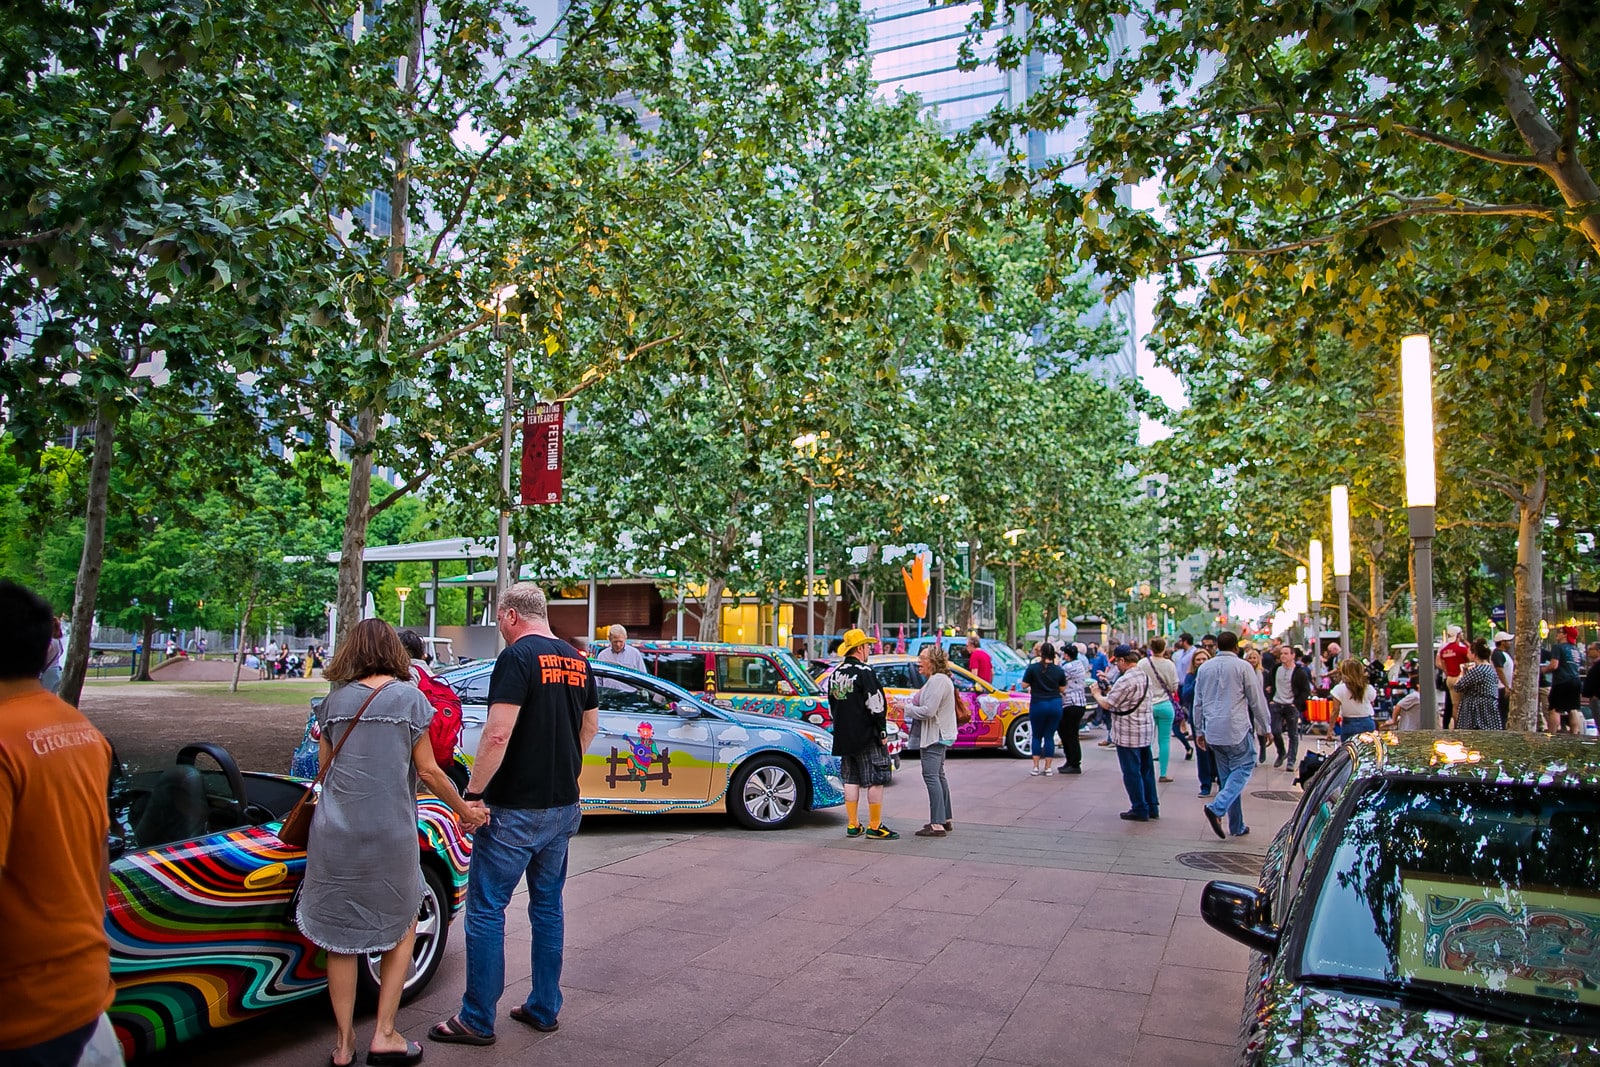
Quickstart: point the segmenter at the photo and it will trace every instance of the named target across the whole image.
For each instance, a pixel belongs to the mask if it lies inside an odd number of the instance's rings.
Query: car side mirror
[[[1207,924],[1227,936],[1253,949],[1270,955],[1276,952],[1280,938],[1280,931],[1268,921],[1268,896],[1258,889],[1225,882],[1214,881],[1207,884],[1202,894],[1201,915]]]
[[[674,705],[673,710],[677,717],[687,720],[697,719],[703,716],[703,709],[692,703],[680,701]]]
[[[796,690],[794,686],[786,680],[780,680],[777,684],[777,691],[780,696],[790,697],[796,695]]]

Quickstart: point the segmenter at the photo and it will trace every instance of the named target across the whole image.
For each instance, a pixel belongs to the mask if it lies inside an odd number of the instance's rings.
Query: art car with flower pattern
[[[117,770],[109,789],[111,869],[106,921],[116,995],[109,1013],[126,1057],[158,1050],[292,1002],[319,995],[327,987],[326,954],[303,938],[293,921],[296,894],[304,874],[305,851],[281,843],[274,831],[310,784],[288,776],[240,771],[230,754],[218,744],[194,744],[181,749],[172,765],[151,769]],[[430,983],[444,955],[450,922],[464,903],[470,844],[446,804],[425,793],[418,798],[417,855],[425,886],[403,999],[410,1000]],[[358,968],[358,981],[367,999],[377,996],[377,955]]]
[[[1004,748],[1011,756],[1022,757],[1029,755],[1031,743],[1031,724],[1028,716],[1030,697],[1026,692],[1008,692],[989,685],[965,669],[952,664],[950,669],[957,697],[971,712],[970,721],[959,726],[954,749],[983,749]],[[902,654],[869,655],[868,663],[886,692],[889,720],[903,732],[907,729],[912,698],[925,682],[916,657]]]
[[[1356,1067],[1384,1063],[1435,1067],[1471,1063],[1550,1067],[1600,1063],[1600,834],[1600,741],[1495,731],[1409,732],[1359,734],[1328,758],[1307,784],[1298,809],[1270,844],[1257,886],[1212,881],[1201,895],[1205,922],[1252,949],[1243,1007],[1239,1062],[1254,1067]]]

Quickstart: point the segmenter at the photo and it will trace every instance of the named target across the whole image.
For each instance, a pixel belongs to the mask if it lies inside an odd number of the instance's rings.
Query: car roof
[[[1351,744],[1359,777],[1431,777],[1499,783],[1521,783],[1563,787],[1600,786],[1600,738],[1531,734],[1509,731],[1387,731],[1357,736]]]
[[[743,652],[767,654],[788,653],[787,649],[764,645],[693,641],[662,640],[646,638],[641,638],[634,641],[635,645],[648,647],[659,650],[677,650],[697,652]]]

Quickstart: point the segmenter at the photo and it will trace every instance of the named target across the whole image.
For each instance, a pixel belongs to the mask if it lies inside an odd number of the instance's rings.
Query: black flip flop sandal
[[[552,1033],[559,1030],[559,1019],[548,1025],[539,1022],[522,1006],[512,1007],[509,1013],[511,1019],[542,1033]]]
[[[487,1035],[480,1034],[467,1028],[456,1016],[452,1017],[431,1027],[427,1033],[428,1039],[442,1043],[451,1043],[478,1046],[486,1046],[494,1044],[496,1039],[493,1034]]]
[[[420,1062],[424,1055],[424,1050],[420,1044],[408,1041],[406,1050],[402,1052],[380,1052],[368,1051],[365,1063],[371,1067],[409,1067]]]

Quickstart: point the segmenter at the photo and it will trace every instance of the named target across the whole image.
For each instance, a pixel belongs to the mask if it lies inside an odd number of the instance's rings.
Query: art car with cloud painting
[[[292,920],[307,853],[278,841],[275,831],[310,783],[288,776],[240,771],[227,750],[215,744],[194,744],[181,749],[170,765],[140,769],[117,768],[108,792],[111,868],[106,923],[116,995],[109,1013],[126,1057],[152,1052],[290,1003],[321,995],[327,984],[325,953],[302,937]],[[447,805],[425,793],[418,798],[417,855],[424,882],[415,944],[402,998],[408,1001],[422,992],[435,975],[446,949],[449,924],[464,904],[470,844]],[[377,955],[358,968],[358,984],[367,1002],[377,998]]]
[[[597,680],[600,712],[599,732],[585,755],[579,784],[584,813],[650,813],[727,812],[749,829],[780,829],[794,824],[805,812],[843,804],[843,786],[827,728],[776,716],[740,713],[709,704],[669,681],[595,660],[589,664]],[[494,664],[486,660],[443,675],[463,698],[462,748],[475,754],[487,716],[488,683]]]
[[[1251,949],[1238,1061],[1256,1067],[1393,1063],[1431,1067],[1472,1063],[1548,1067],[1600,1063],[1600,834],[1600,741],[1519,733],[1446,731],[1363,734],[1351,739],[1315,771],[1295,813],[1270,844],[1258,885],[1209,882],[1201,898],[1205,922]]]
[[[964,669],[952,664],[950,669],[958,701],[965,703],[971,713],[970,722],[959,726],[954,749],[987,749],[1004,748],[1011,756],[1024,757],[1030,755],[1031,727],[1028,715],[1030,698],[1026,692],[1007,692],[995,688]],[[868,662],[885,691],[891,724],[906,732],[913,697],[926,681],[920,670],[916,657],[899,654],[882,654],[869,657]]]

